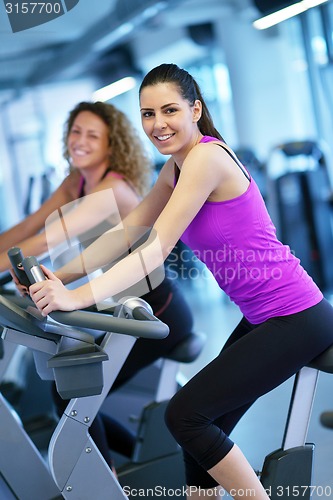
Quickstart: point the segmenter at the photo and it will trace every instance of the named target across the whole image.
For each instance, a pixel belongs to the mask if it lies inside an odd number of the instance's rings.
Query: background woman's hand
[[[13,269],[9,269],[9,271],[12,277],[16,287],[21,296],[24,297],[28,295],[29,295],[29,291],[27,287],[19,282],[19,281]]]
[[[76,309],[74,300],[75,290],[68,290],[58,278],[48,269],[44,265],[40,265],[47,279],[43,281],[35,283],[29,287],[29,293],[36,306],[44,317],[53,311],[59,310],[64,311],[71,311]]]

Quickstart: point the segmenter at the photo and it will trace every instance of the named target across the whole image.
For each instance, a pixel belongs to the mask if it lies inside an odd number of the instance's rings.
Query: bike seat
[[[332,345],[308,364],[307,366],[328,373],[333,373],[333,343]]]
[[[163,356],[164,358],[172,360],[183,363],[190,363],[197,359],[197,358],[201,353],[206,341],[206,335],[200,332],[192,332],[182,341],[177,344],[167,355]]]

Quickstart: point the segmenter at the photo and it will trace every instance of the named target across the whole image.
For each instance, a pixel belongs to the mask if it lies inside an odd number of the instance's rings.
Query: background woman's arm
[[[77,257],[55,272],[56,275],[65,285],[95,270],[103,267],[113,262],[121,256],[128,254],[129,250],[141,237],[149,232],[160,213],[170,197],[172,192],[170,185],[164,181],[162,173],[153,188],[141,203],[133,210],[118,224],[113,228],[102,235]]]
[[[30,215],[13,227],[4,232],[0,236],[0,271],[5,271],[10,267],[10,263],[7,257],[7,253],[8,249],[14,246],[21,246],[24,252],[32,253],[36,255],[40,255],[46,251],[46,240],[45,235],[39,237],[38,233],[44,228],[46,218],[59,207],[66,204],[73,199],[73,193],[74,175],[70,174],[36,212]],[[31,238],[30,242],[26,241]]]

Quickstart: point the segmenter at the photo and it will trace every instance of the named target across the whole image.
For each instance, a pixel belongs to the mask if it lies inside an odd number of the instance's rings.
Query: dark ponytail
[[[200,119],[198,122],[198,128],[202,134],[214,137],[224,142],[224,139],[216,129],[207,106],[202,96],[199,86],[192,76],[185,70],[174,64],[161,64],[161,65],[151,70],[144,78],[140,86],[139,95],[140,95],[143,88],[161,83],[174,83],[178,88],[183,98],[188,101],[191,106],[193,106],[196,100],[200,100],[202,104],[202,114]]]

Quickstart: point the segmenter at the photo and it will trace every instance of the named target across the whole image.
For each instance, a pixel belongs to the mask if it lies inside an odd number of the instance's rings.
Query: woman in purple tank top
[[[215,128],[197,83],[187,72],[173,64],[162,64],[147,73],[140,87],[140,102],[142,125],[147,136],[160,153],[169,156],[154,187],[142,202],[123,222],[125,227],[152,226],[150,239],[92,283],[91,287],[83,286],[74,290],[66,290],[58,276],[66,283],[66,272],[75,272],[80,259],[75,259],[61,270],[56,278],[48,269],[44,270],[50,280],[30,286],[31,296],[44,315],[56,309],[69,310],[86,307],[139,281],[143,273],[150,273],[161,264],[179,239],[183,240],[210,269],[220,286],[240,308],[244,316],[217,357],[189,381],[172,399],[166,412],[166,423],[183,450],[188,488],[187,496],[193,498],[219,498],[219,484],[239,500],[248,490],[257,499],[268,499],[267,494],[247,460],[229,435],[241,417],[257,398],[278,386],[333,343],[333,309],[316,285],[287,247],[279,241],[256,184]],[[98,240],[82,254],[93,267],[96,252],[103,252],[105,261],[113,259],[118,252],[111,232]]]
[[[75,237],[83,247],[91,240],[118,223],[139,204],[141,198],[147,191],[152,180],[152,162],[137,133],[127,116],[111,104],[100,102],[81,102],[72,109],[65,125],[64,142],[64,156],[68,160],[70,171],[64,180],[47,201],[34,213],[17,225],[0,235],[0,268],[8,270],[9,264],[7,250],[12,246],[19,246],[25,255],[39,255],[51,250],[64,241],[70,240],[66,250],[77,244]],[[116,380],[113,389],[117,388],[135,375],[138,371],[165,356],[192,331],[193,320],[191,311],[175,281],[166,276],[157,287],[142,296],[150,304],[156,316],[169,326],[170,332],[167,338],[158,342],[147,339],[139,339],[135,344]],[[94,440],[107,461],[110,463],[110,453],[107,443],[112,443],[113,450],[131,457],[134,438],[111,419],[103,414],[103,422],[107,428],[105,437],[101,418],[96,418],[90,429]],[[67,405],[54,390],[54,398],[60,417]],[[52,219],[51,213],[62,214],[58,219],[53,217],[54,222],[49,222],[44,231],[45,220]],[[20,291],[26,293],[25,287],[20,286]]]

